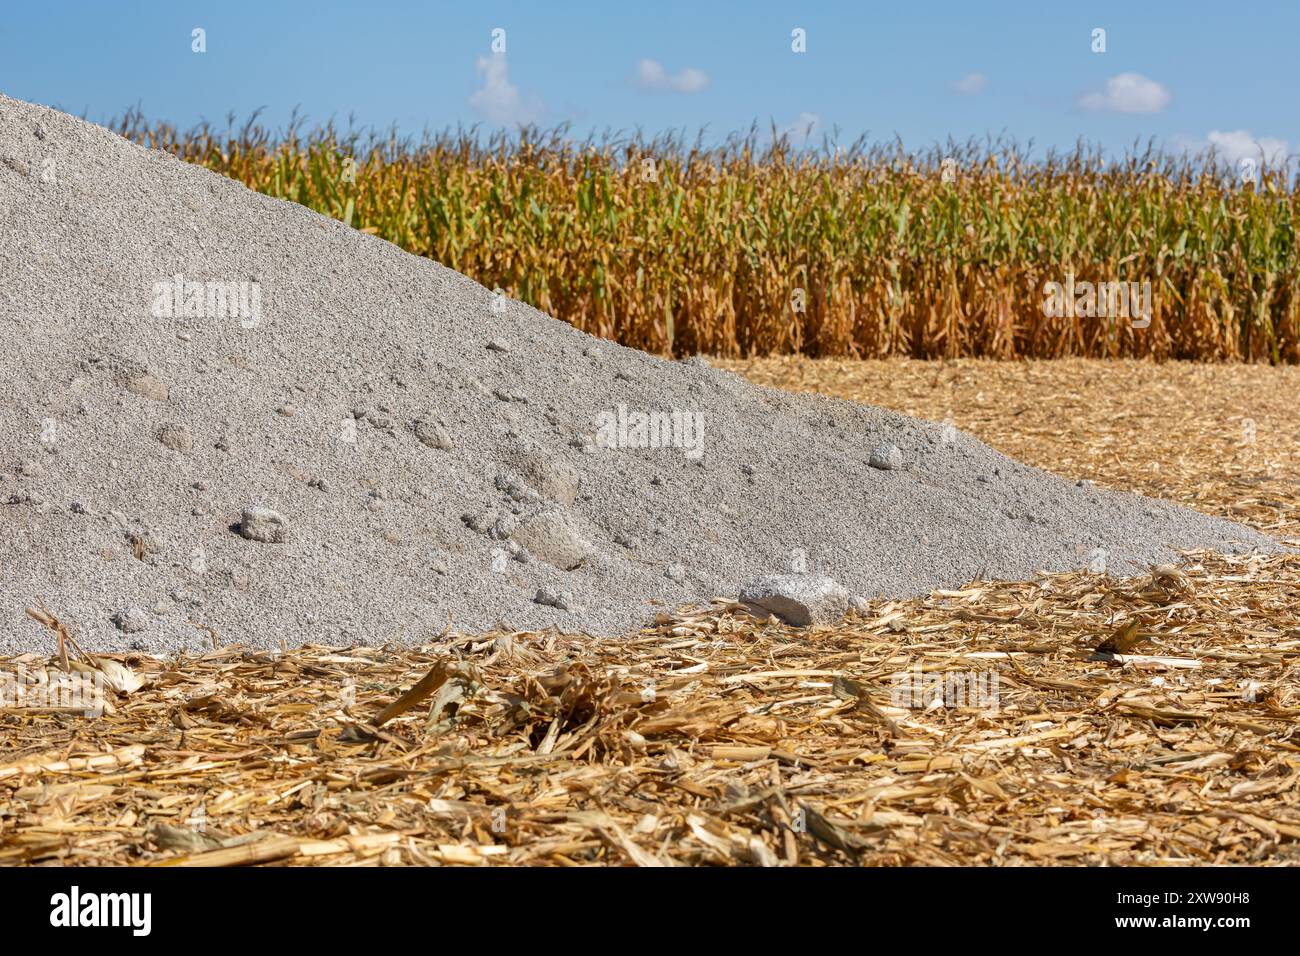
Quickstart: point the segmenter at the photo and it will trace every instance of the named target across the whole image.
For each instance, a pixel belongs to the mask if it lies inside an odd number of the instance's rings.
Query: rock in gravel
[[[168,423],[160,427],[158,434],[158,440],[165,446],[175,451],[185,454],[190,454],[193,449],[193,437],[190,428],[184,424]]]
[[[512,539],[529,551],[533,557],[564,570],[571,570],[579,566],[592,552],[592,546],[574,526],[571,520],[560,510],[545,511],[522,522],[512,535]]]
[[[903,467],[903,452],[898,446],[891,443],[880,443],[872,452],[869,459],[869,465],[874,468],[882,470],[896,470]]]
[[[143,610],[136,606],[130,606],[115,613],[112,617],[112,622],[119,631],[125,634],[134,634],[145,630],[149,627],[150,621],[149,615]]]
[[[539,589],[534,597],[534,602],[540,605],[551,606],[563,610],[572,610],[576,608],[572,592],[564,591],[553,593],[545,589]]]
[[[489,534],[498,519],[496,512],[488,510],[467,512],[463,513],[460,519],[465,526],[475,532],[482,534]]]
[[[412,430],[419,441],[427,447],[442,450],[450,450],[454,447],[452,439],[447,430],[438,422],[423,420],[416,420],[412,426]]]
[[[799,626],[836,623],[841,620],[850,605],[849,592],[829,576],[814,574],[769,575],[747,585],[740,592],[739,600],[759,607],[770,612],[788,624]]]
[[[288,535],[287,524],[283,516],[276,511],[265,507],[256,506],[243,509],[239,530],[240,535],[246,539],[262,543],[280,544],[286,542]]]
[[[116,380],[119,385],[126,390],[136,395],[156,401],[166,401],[169,397],[169,390],[166,384],[145,368],[132,365],[124,368],[117,373]]]
[[[580,476],[577,470],[557,454],[538,448],[524,452],[514,461],[519,473],[542,497],[568,507],[573,504],[580,487]]]
[[[173,591],[201,598],[203,623],[252,649],[307,642],[380,645],[399,636],[416,642],[447,620],[465,634],[508,621],[524,630],[555,625],[556,610],[534,602],[538,590],[582,596],[565,625],[600,636],[635,633],[662,607],[727,594],[785,564],[792,548],[813,546],[817,569],[856,593],[895,599],[963,585],[977,576],[1016,580],[1077,567],[1076,541],[1105,550],[1107,572],[1116,576],[1179,560],[1178,548],[1275,549],[1271,540],[1233,523],[1127,493],[1090,489],[1012,460],[954,428],[949,442],[932,442],[939,426],[872,406],[762,388],[699,360],[673,363],[596,338],[397,246],[57,111],[0,97],[0,503],[0,566],[0,654],[55,650],[50,636],[24,613],[36,594],[67,621],[87,650],[127,649],[133,641],[109,620],[122,607],[151,608]],[[195,640],[174,612],[150,625],[150,649],[166,654]],[[147,528],[163,550],[141,562],[122,547],[121,531]],[[901,469],[882,477],[869,452],[886,443],[904,451]],[[170,422],[191,428],[191,450],[181,454],[159,437]],[[13,173],[50,162],[60,170],[54,183]],[[45,466],[39,478],[14,473],[27,458]],[[45,418],[55,419],[57,443],[41,442]],[[677,581],[665,569],[687,565]]]

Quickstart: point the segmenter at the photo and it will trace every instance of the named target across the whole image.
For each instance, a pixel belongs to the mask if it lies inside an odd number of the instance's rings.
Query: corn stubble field
[[[483,139],[470,130],[412,139],[293,125],[276,135],[253,120],[222,132],[206,125],[184,132],[131,112],[114,125],[121,134],[383,237],[591,332],[654,353],[741,356],[776,353],[860,357],[1136,357],[1293,362],[1300,358],[1300,263],[1296,247],[1297,202],[1286,177],[1262,169],[1255,183],[1238,182],[1237,170],[1198,159],[1143,152],[1112,166],[1084,147],[1031,164],[1016,144],[955,144],[920,154],[864,144],[799,152],[756,132],[710,148],[675,137],[610,137],[574,144],[562,129]],[[1080,282],[1151,282],[1152,325],[1137,331],[1121,320],[1044,316],[1044,282],[1065,282],[1069,274]]]
[[[247,865],[1286,865],[1300,862],[1300,558],[1293,554],[1245,558],[1202,553],[1124,581],[1095,568],[1019,582],[982,581],[907,601],[877,600],[832,628],[794,629],[726,600],[669,613],[627,640],[601,641],[555,633],[452,634],[424,647],[299,648],[272,655],[219,646],[202,657],[53,661],[32,655],[0,662],[0,692],[9,674],[104,668],[118,675],[103,716],[0,708],[0,864]],[[966,154],[956,183],[943,183],[939,159],[855,151],[808,161],[746,141],[710,152],[662,142],[573,148],[556,138],[477,148],[469,138],[441,137],[419,148],[319,134],[275,144],[254,126],[227,137],[149,127],[136,115],[122,125],[128,134],[426,254],[590,330],[651,351],[732,356],[722,364],[763,384],[860,400],[956,425],[1034,466],[1218,513],[1300,546],[1300,457],[1295,439],[1294,396],[1299,393],[1292,197],[1270,181],[1246,190],[1165,160],[1107,171],[1082,152],[1032,169],[1012,155]],[[1044,317],[1040,286],[1072,270],[1078,278],[1150,280],[1159,285],[1150,329]],[[898,698],[898,675],[974,674],[997,675],[998,705],[910,706]],[[1152,364],[1150,358],[1251,359],[1252,364]],[[808,290],[807,312],[790,309],[793,288]],[[641,158],[654,159],[657,182],[643,180]]]

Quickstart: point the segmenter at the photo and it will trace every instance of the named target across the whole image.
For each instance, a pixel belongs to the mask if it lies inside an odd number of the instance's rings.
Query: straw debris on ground
[[[1297,744],[1300,556],[1232,560],[1205,554],[1189,566],[1123,582],[1081,572],[1028,583],[979,583],[919,601],[879,603],[837,627],[806,631],[757,620],[727,601],[673,617],[625,642],[533,633],[454,637],[420,649],[304,648],[271,655],[228,648],[181,660],[120,659],[145,682],[100,718],[4,710],[6,752],[0,766],[0,863],[230,865],[251,863],[400,864],[1095,864],[1284,863],[1300,861],[1300,748]],[[1144,640],[1123,655],[1095,649],[1134,621]]]

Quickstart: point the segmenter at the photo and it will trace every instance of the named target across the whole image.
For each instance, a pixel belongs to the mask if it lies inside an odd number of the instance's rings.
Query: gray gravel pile
[[[812,587],[820,607],[959,585],[978,575],[1011,578],[1102,563],[1117,574],[1176,558],[1175,548],[1251,549],[1271,542],[1244,528],[1142,497],[1098,491],[1024,466],[953,430],[872,407],[757,388],[700,360],[670,363],[587,336],[428,260],[57,112],[0,97],[0,631],[0,652],[49,649],[50,640],[23,608],[42,602],[90,647],[161,652],[218,641],[251,644],[423,641],[445,629],[557,628],[613,635],[637,627],[662,607],[738,592],[748,583],[791,573],[828,576],[843,588]]]

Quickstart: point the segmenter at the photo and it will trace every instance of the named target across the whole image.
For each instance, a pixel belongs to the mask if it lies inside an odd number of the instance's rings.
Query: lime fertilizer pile
[[[791,618],[826,619],[863,598],[912,595],[982,577],[1015,579],[1104,561],[1111,573],[1139,572],[1188,548],[1270,549],[1270,541],[1242,527],[1143,497],[1102,491],[1019,464],[956,430],[873,407],[759,388],[696,359],[671,363],[588,336],[434,262],[56,111],[0,97],[0,595],[0,653],[50,649],[51,637],[24,609],[44,604],[87,648],[165,652],[236,642],[256,647],[425,641],[446,630],[547,629],[615,636],[636,628],[667,606],[740,593]]]

